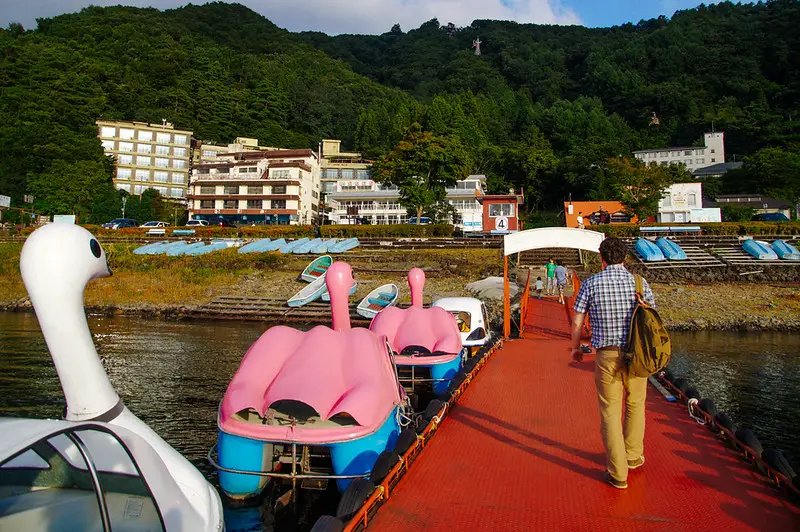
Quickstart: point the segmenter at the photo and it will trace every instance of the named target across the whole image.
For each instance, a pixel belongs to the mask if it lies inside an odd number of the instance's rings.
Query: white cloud
[[[456,26],[467,26],[475,19],[511,20],[526,23],[555,24],[578,24],[581,20],[573,10],[561,6],[561,0],[277,0],[238,0],[244,5],[263,15],[279,26],[294,31],[312,30],[332,34],[351,33],[378,34],[387,32],[394,23],[399,23],[404,31],[418,27],[422,23],[436,17],[442,25],[452,21]],[[175,8],[186,2],[178,0],[92,0],[0,0],[4,4],[0,18],[0,24],[4,27],[10,22],[20,22],[27,28],[33,28],[37,17],[49,18],[64,13],[75,12],[88,5],[115,5],[120,3],[143,7],[148,6],[163,9]]]

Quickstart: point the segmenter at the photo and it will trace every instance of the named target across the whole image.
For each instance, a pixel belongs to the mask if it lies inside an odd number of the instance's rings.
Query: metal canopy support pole
[[[508,256],[504,254],[504,329],[503,327],[504,334],[504,338],[509,338],[511,329],[510,324],[510,292],[508,268]]]

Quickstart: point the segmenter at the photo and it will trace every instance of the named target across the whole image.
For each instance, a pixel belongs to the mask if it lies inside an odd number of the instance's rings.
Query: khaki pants
[[[615,349],[602,349],[597,351],[595,370],[595,381],[598,394],[601,422],[601,433],[606,453],[607,469],[611,476],[620,481],[627,481],[628,469],[627,462],[636,460],[643,455],[643,442],[645,426],[645,403],[647,387],[647,378],[628,376],[621,359],[622,354]],[[622,420],[623,389],[626,393],[624,427]]]

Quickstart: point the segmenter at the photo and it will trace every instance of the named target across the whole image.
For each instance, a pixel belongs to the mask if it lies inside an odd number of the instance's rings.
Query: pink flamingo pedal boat
[[[326,282],[331,298],[333,327],[318,326],[307,332],[284,326],[270,328],[250,347],[228,387],[219,410],[218,464],[210,460],[219,470],[220,487],[231,498],[246,499],[260,494],[273,479],[312,484],[334,479],[342,492],[352,479],[369,475],[380,453],[394,448],[406,410],[407,401],[385,339],[369,329],[349,327],[348,289],[354,284],[350,266],[337,261],[327,269]]]
[[[420,398],[432,394],[439,395],[446,391],[452,379],[462,367],[464,360],[464,354],[461,337],[457,323],[453,315],[442,307],[423,308],[423,290],[425,282],[425,274],[420,268],[409,270],[408,279],[412,297],[412,306],[406,309],[391,307],[385,308],[373,318],[369,328],[374,334],[385,336],[391,348],[395,353],[394,359],[400,376],[400,381],[410,393],[415,394],[418,403]]]

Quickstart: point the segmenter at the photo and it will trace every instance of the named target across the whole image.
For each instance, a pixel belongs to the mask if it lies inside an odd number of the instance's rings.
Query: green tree
[[[738,172],[732,172],[724,177],[737,182],[734,186],[742,192],[759,192],[778,199],[783,199],[792,203],[796,213],[800,199],[800,154],[777,148],[765,148],[746,158],[742,167]]]
[[[78,222],[87,223],[95,197],[99,192],[107,192],[111,184],[111,177],[107,165],[100,161],[83,161],[69,162],[61,160],[56,160],[47,171],[39,174],[32,174],[28,176],[28,189],[34,196],[36,201],[35,205],[37,212],[44,214],[75,214]]]
[[[469,155],[457,138],[450,136],[437,136],[430,132],[424,131],[418,123],[414,123],[407,131],[405,136],[392,151],[376,162],[373,167],[373,178],[380,183],[390,183],[398,186],[400,191],[400,204],[416,213],[418,224],[426,208],[438,202],[443,201],[446,195],[446,187],[454,185],[456,181],[467,176],[471,161]]]
[[[620,158],[612,158],[607,160],[604,169],[605,177],[616,194],[616,198],[625,206],[627,212],[636,216],[641,220],[657,214],[659,201],[664,197],[666,190],[674,181],[673,173],[667,166],[657,165],[645,165],[636,159]]]

